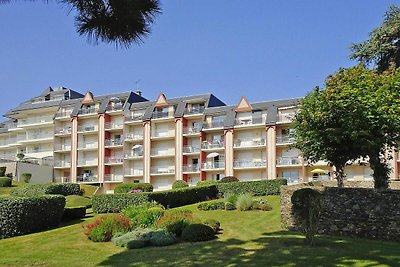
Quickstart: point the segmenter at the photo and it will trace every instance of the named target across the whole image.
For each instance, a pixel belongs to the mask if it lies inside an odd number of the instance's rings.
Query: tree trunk
[[[338,188],[344,188],[344,179],[345,175],[344,170],[344,166],[335,166],[336,168],[335,173],[334,171],[337,181]]]
[[[370,164],[371,168],[373,171],[374,185],[375,189],[388,189],[389,185],[389,175],[391,170],[386,162],[382,159],[381,158],[379,154],[371,156],[370,157]]]

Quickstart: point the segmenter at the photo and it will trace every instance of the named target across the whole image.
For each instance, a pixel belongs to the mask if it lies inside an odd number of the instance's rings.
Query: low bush
[[[0,177],[0,187],[11,187],[12,185],[12,179],[8,177]]]
[[[92,206],[92,202],[90,198],[77,195],[68,195],[70,196],[66,196],[66,207],[69,208],[76,207],[80,207],[91,208]]]
[[[215,233],[213,229],[209,226],[202,224],[193,224],[189,225],[183,230],[182,235],[182,239],[185,241],[191,242],[195,242],[211,240],[215,238]]]
[[[117,233],[125,233],[129,232],[132,228],[131,224],[128,218],[122,215],[116,214],[111,215],[103,216],[99,218],[94,222],[84,226],[85,231],[84,234],[91,240],[95,242],[106,242],[110,241],[113,236]]]
[[[203,224],[209,226],[213,229],[215,233],[218,233],[220,230],[220,226],[221,226],[220,222],[214,219],[210,219],[203,221]]]
[[[252,207],[253,210],[259,210],[268,211],[272,210],[272,206],[266,202],[268,201],[264,199],[259,198],[261,199],[257,199],[253,200]]]
[[[18,196],[31,196],[35,195],[54,194],[62,195],[66,196],[71,195],[79,195],[81,192],[79,184],[67,183],[53,183],[49,184],[30,184],[19,187],[16,187],[16,188],[12,190],[11,195]]]
[[[224,200],[225,202],[229,202],[235,205],[237,201],[238,196],[236,195],[227,193],[227,194],[224,195]]]
[[[153,190],[153,186],[149,183],[124,183],[117,185],[114,190],[115,195],[116,194],[123,193],[129,193],[135,190],[139,190],[142,192],[152,192]]]
[[[231,210],[235,210],[236,209],[236,205],[230,202],[225,202],[224,210],[225,209],[227,211]]]
[[[228,193],[238,195],[246,193],[249,193],[255,196],[274,195],[279,195],[280,191],[280,186],[287,184],[287,180],[283,179],[273,179],[275,180],[270,180],[250,181],[246,182],[224,183],[219,183],[216,185],[219,192],[224,195]]]
[[[84,218],[86,214],[86,207],[82,206],[84,207],[66,207],[64,211],[63,218],[63,220],[70,220]]]
[[[235,182],[239,182],[239,179],[233,176],[227,176],[225,177],[224,177],[218,182],[223,183],[228,183]]]
[[[174,189],[185,188],[189,186],[185,181],[181,180],[179,180],[175,181],[172,185],[172,189]]]
[[[138,228],[132,231],[122,235],[118,234],[112,240],[113,243],[118,246],[125,247],[129,249],[136,249],[148,246],[165,246],[170,245],[176,243],[176,239],[171,234],[164,230],[155,230]]]
[[[213,180],[206,180],[204,181],[199,181],[196,186],[210,186],[218,184],[218,182]]]
[[[214,201],[209,201],[201,203],[196,207],[200,210],[206,211],[211,210],[223,210],[225,207],[225,202],[222,200],[212,200]]]
[[[6,173],[5,176],[9,178],[13,179],[13,174],[11,173]]]
[[[0,239],[37,232],[57,227],[61,221],[64,212],[65,200],[64,196],[55,195],[53,196],[44,196],[22,197],[8,197],[0,198]]]
[[[161,230],[156,230],[152,232],[151,231],[151,236],[150,241],[151,245],[156,246],[167,246],[176,243],[176,238],[169,232],[165,230],[159,229]]]
[[[22,173],[21,175],[23,180],[25,183],[29,183],[31,179],[32,175],[31,173]]]
[[[94,195],[92,198],[92,208],[95,213],[109,213],[118,212],[130,206],[140,205],[149,202],[149,198],[148,193],[143,193],[131,194],[127,193],[125,194],[108,194]]]
[[[4,166],[2,167],[0,167],[0,177],[4,177],[6,172],[6,167]]]
[[[170,233],[179,238],[182,234],[182,232],[186,227],[194,222],[194,219],[191,211],[187,210],[167,210],[160,218],[157,222],[156,225],[157,228],[161,228],[166,230]]]
[[[125,216],[131,220],[134,227],[138,227],[145,228],[152,227],[159,218],[163,215],[164,211],[163,207],[160,205],[154,202],[151,202],[140,205],[126,207],[122,212]]]
[[[252,199],[252,195],[247,193],[245,194],[239,195],[237,200],[236,202],[236,206],[237,210],[242,211],[250,210],[252,207],[253,203]]]

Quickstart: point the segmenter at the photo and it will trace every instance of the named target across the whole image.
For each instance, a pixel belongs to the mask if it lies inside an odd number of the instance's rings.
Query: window
[[[293,170],[291,171],[282,171],[282,178],[287,179],[288,183],[295,183],[299,182],[299,175],[300,177],[299,171],[295,171]]]

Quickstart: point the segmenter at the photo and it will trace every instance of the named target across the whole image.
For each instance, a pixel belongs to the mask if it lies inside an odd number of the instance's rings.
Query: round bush
[[[166,212],[165,212],[163,216],[157,221],[156,225],[159,229],[160,228],[166,229],[169,233],[171,233],[177,237],[181,236],[184,229],[193,222],[194,218],[193,220],[192,212],[187,210],[171,210]]]
[[[221,226],[220,222],[214,219],[208,219],[203,222],[204,225],[208,225],[209,226],[213,229],[215,233],[218,233],[220,229],[220,224]]]
[[[234,204],[230,202],[225,202],[225,210],[229,211],[230,210],[235,210],[236,208],[235,204]]]
[[[182,180],[179,180],[175,181],[172,185],[172,189],[175,189],[188,187],[188,184],[184,181]]]
[[[238,182],[239,182],[239,179],[233,176],[225,176],[227,177],[223,177],[220,181],[222,183]]]
[[[12,179],[8,177],[0,177],[0,187],[11,187],[12,185]]]
[[[209,226],[202,224],[192,224],[190,225],[189,225],[183,230],[182,235],[182,239],[189,242],[195,242],[211,240],[215,238],[215,233],[213,229]]]
[[[174,236],[170,233],[164,230],[158,230],[153,232],[152,231],[150,241],[151,245],[156,246],[167,246],[176,243],[176,240]]]

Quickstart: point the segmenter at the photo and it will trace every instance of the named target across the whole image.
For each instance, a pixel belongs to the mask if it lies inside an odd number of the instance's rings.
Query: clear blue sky
[[[157,19],[150,36],[141,46],[134,46],[128,50],[116,50],[114,46],[103,44],[96,46],[89,45],[85,39],[76,34],[72,15],[66,16],[67,10],[53,1],[49,4],[22,2],[0,6],[0,88],[2,97],[1,114],[29,97],[35,96],[48,86],[64,86],[83,92],[91,89],[95,95],[122,91],[135,90],[135,81],[140,80],[140,87],[148,99],[155,99],[161,91],[170,97],[211,92],[228,104],[236,104],[243,94],[252,102],[258,101],[300,97],[317,85],[322,85],[326,76],[341,67],[346,67],[356,64],[348,59],[350,44],[367,39],[370,31],[381,23],[383,16],[389,5],[398,3],[398,1],[379,0],[334,0],[328,1],[312,0],[292,1],[264,0],[241,1],[233,0],[161,0],[163,12]]]

